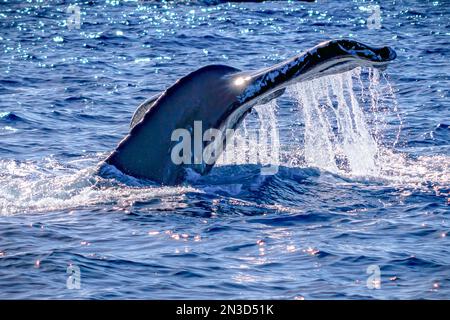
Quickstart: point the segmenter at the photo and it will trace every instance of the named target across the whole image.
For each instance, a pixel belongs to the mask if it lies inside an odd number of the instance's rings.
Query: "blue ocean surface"
[[[385,1],[267,1],[263,3],[210,1],[0,1],[0,299],[441,299],[450,299],[450,1]],[[255,108],[242,125],[241,141],[249,141],[252,129],[271,133],[277,161],[220,161],[208,176],[189,175],[185,183],[177,186],[163,186],[122,175],[111,167],[109,175],[98,175],[98,165],[129,131],[130,118],[138,105],[190,72],[209,64],[227,64],[243,70],[253,70],[279,63],[323,41],[345,37],[375,46],[392,46],[398,55],[385,71],[362,68],[343,74],[296,85],[274,102]],[[241,155],[254,153],[255,145],[251,142],[239,149]],[[261,174],[271,163],[276,170],[269,174]]]

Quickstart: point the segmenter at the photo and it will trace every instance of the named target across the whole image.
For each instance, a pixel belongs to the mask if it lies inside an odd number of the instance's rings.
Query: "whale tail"
[[[140,178],[148,179],[165,184],[177,184],[183,179],[185,167],[189,167],[203,174],[208,172],[215,163],[198,161],[196,152],[182,155],[186,161],[181,164],[173,162],[172,154],[173,148],[180,142],[173,138],[173,132],[180,129],[192,134],[196,131],[195,122],[202,122],[200,135],[210,129],[217,129],[222,132],[229,128],[236,128],[253,106],[267,102],[283,94],[286,87],[294,83],[348,71],[356,67],[366,65],[384,69],[396,56],[395,51],[388,47],[374,48],[352,40],[333,40],[322,43],[311,49],[288,60],[271,67],[254,71],[243,71],[232,67],[221,65],[206,66],[183,77],[165,91],[152,97],[139,106],[132,118],[130,133],[121,141],[116,149],[104,162],[115,166],[124,173]],[[227,141],[222,141],[201,141],[200,150],[213,142],[222,148],[215,153],[217,158]],[[199,145],[192,141],[193,148],[196,149]]]
[[[219,126],[223,118],[221,110],[232,109],[230,106],[234,103],[239,103],[236,99],[241,89],[229,85],[228,77],[241,71],[232,67],[220,65],[210,65],[197,70],[182,78],[162,93],[144,102],[135,113],[131,122],[132,129],[128,135],[122,140],[117,148],[105,161],[125,173],[135,177],[155,180],[164,184],[174,184],[179,182],[183,173],[182,166],[175,164],[172,160],[171,150],[178,141],[173,141],[172,137],[175,130],[186,130],[190,133],[194,134],[194,122],[201,121],[203,128],[215,128]],[[197,164],[198,161],[192,158],[191,165]],[[203,171],[196,165],[194,170]]]

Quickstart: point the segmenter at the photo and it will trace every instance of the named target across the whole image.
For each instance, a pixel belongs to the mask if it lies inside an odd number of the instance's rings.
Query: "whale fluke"
[[[310,80],[316,78],[348,71],[356,67],[365,65],[379,68],[383,68],[396,57],[395,51],[388,47],[374,48],[353,40],[342,39],[324,42],[288,60],[268,68],[254,71],[243,71],[226,65],[210,65],[199,69],[182,78],[163,92],[152,97],[141,104],[133,115],[130,132],[105,161],[126,174],[139,178],[147,179],[163,184],[172,185],[182,182],[187,168],[191,168],[202,174],[208,173],[214,164],[214,158],[212,162],[196,161],[195,154],[188,155],[192,161],[186,163],[176,164],[171,157],[172,150],[179,141],[172,141],[174,130],[184,129],[192,133],[195,129],[195,121],[202,121],[201,134],[210,129],[224,130],[230,128],[235,129],[254,105],[265,103],[283,94],[286,87],[294,83]],[[203,142],[203,149],[210,143]],[[222,150],[216,153],[216,160]],[[224,138],[223,147],[226,142]]]

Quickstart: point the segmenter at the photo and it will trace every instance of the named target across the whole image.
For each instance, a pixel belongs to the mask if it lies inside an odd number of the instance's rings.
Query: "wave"
[[[1,112],[0,115],[0,123],[13,123],[22,122],[26,122],[26,119],[19,116],[12,112]]]

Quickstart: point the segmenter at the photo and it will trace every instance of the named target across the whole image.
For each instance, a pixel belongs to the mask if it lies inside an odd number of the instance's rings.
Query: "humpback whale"
[[[193,161],[182,163],[175,163],[171,157],[172,149],[179,143],[172,138],[174,130],[184,129],[191,133],[197,129],[195,123],[201,122],[202,134],[212,127],[223,132],[227,129],[235,129],[255,105],[267,103],[283,94],[286,87],[294,83],[306,81],[316,78],[348,71],[359,66],[369,66],[384,69],[390,61],[396,58],[396,52],[390,47],[372,47],[353,40],[341,39],[324,42],[288,60],[267,68],[254,71],[244,71],[227,65],[209,65],[192,72],[174,83],[163,92],[152,97],[141,104],[133,115],[130,132],[104,161],[128,175],[153,181],[161,184],[172,185],[182,182],[186,173],[186,169],[190,168],[201,174],[205,174],[209,172],[226,144],[225,134],[221,136],[223,140],[201,141],[203,149],[214,144],[217,150],[212,161],[194,161],[195,154],[187,154]]]

